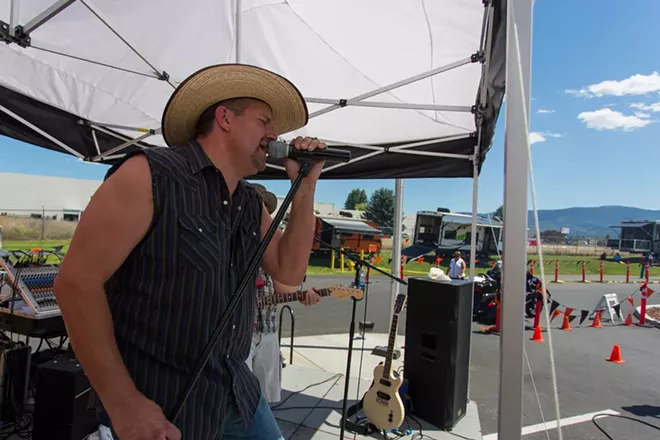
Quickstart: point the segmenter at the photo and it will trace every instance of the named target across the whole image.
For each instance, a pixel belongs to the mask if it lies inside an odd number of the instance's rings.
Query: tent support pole
[[[161,134],[161,128],[159,127],[154,129],[139,127],[130,126],[115,124],[110,124],[102,122],[89,121],[80,119],[78,122],[81,125],[96,126],[100,126],[106,128],[112,128],[130,131],[145,132],[149,132],[153,134]]]
[[[242,42],[240,37],[240,33],[242,25],[242,16],[241,12],[242,2],[241,0],[235,0],[235,7],[236,8],[235,15],[235,57],[236,63],[241,63],[242,47]]]
[[[170,79],[169,74],[165,71],[160,71],[144,56],[119,33],[100,13],[83,0],[79,0],[87,9],[121,41],[137,56],[147,65],[149,66],[158,77],[159,80],[166,81],[174,90],[176,87]]]
[[[531,88],[531,48],[533,0],[509,0],[507,6],[506,84],[507,88],[504,171],[505,177],[504,187],[503,272],[503,290],[507,293],[502,295],[501,316],[500,382],[498,422],[498,439],[521,440],[523,401],[524,298],[526,275],[528,159],[528,129],[525,112],[529,115]],[[516,50],[517,40],[520,46],[520,52]]]
[[[31,129],[50,140],[52,142],[56,144],[61,148],[71,154],[83,160],[83,155],[46,132],[13,112],[0,104],[0,111],[6,114],[27,127]]]
[[[446,105],[414,104],[389,102],[377,102],[371,101],[365,102],[359,101],[347,100],[344,106],[370,107],[381,108],[404,109],[432,111],[464,112],[468,113],[472,111],[472,107],[468,106]],[[334,99],[318,98],[304,97],[305,101],[311,103],[326,104],[330,104],[339,106],[344,105],[343,100]]]
[[[22,30],[24,34],[28,35],[42,25],[76,1],[77,0],[59,0],[24,25]]]
[[[401,241],[402,233],[402,219],[403,185],[404,187],[403,179],[395,179],[395,190],[394,229],[392,233],[393,242],[392,243],[392,251],[391,272],[394,277],[401,278],[401,274],[400,270],[401,264],[401,249],[402,245]],[[400,291],[400,283],[391,279],[391,291],[390,308],[388,328],[391,328],[392,322],[392,312],[396,298]],[[395,336],[395,348],[398,341]]]
[[[443,72],[474,62],[473,55],[438,68],[432,70],[391,84],[352,98],[345,101],[349,105],[355,102],[363,100],[392,90]],[[309,116],[310,119],[332,111],[341,108],[341,105],[335,104],[312,113]]]
[[[101,154],[96,156],[91,159],[93,161],[97,161],[111,155],[116,153],[129,147],[136,144],[153,135],[152,133],[146,133],[138,137],[129,141],[123,143],[106,151]]]
[[[471,297],[471,305],[470,310],[474,310],[474,288],[475,266],[475,259],[477,239],[477,224],[478,202],[479,165],[479,159],[480,143],[477,142],[474,149],[473,164],[473,180],[471,232],[470,249],[470,273],[469,277],[472,282]],[[468,344],[469,348],[469,367],[471,366],[472,358],[472,332],[470,332]],[[471,368],[468,368],[468,400],[470,395],[471,377]]]
[[[20,5],[19,0],[11,0],[10,7],[10,24],[8,32],[11,37],[15,36],[16,27],[20,18]]]

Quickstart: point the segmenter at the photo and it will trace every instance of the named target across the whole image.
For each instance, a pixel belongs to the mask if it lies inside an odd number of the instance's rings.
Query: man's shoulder
[[[190,167],[190,162],[185,153],[184,147],[151,147],[138,150],[127,154],[112,166],[105,175],[106,180],[128,161],[135,156],[142,156],[146,157],[149,166],[153,172],[168,172],[176,174],[181,172],[184,167]]]

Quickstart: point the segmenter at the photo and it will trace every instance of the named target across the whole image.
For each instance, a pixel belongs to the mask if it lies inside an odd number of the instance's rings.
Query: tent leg
[[[470,279],[472,282],[470,314],[474,309],[474,288],[475,266],[475,262],[477,238],[477,224],[478,202],[479,165],[479,148],[480,142],[475,145],[473,160],[473,183],[472,206],[471,242],[470,245]],[[471,366],[472,358],[472,332],[470,332],[468,344],[469,348],[469,366]],[[468,400],[470,395],[471,379],[471,368],[468,368]]]
[[[10,24],[8,32],[11,37],[14,37],[16,32],[16,27],[20,18],[20,5],[19,0],[11,0],[10,7]]]
[[[235,0],[235,5],[236,9],[235,14],[235,57],[236,63],[241,63],[242,47],[242,42],[240,37],[241,33],[242,16],[241,12],[242,4],[242,0]]]
[[[528,160],[528,127],[525,114],[529,115],[531,88],[531,45],[533,0],[508,0],[507,11],[506,90],[505,160],[504,165],[505,178],[503,246],[503,288],[501,315],[500,389],[499,397],[498,438],[509,440],[521,440],[523,401],[524,296],[526,277]],[[519,54],[516,48],[517,40],[521,46]]]
[[[401,252],[402,242],[401,244],[402,228],[402,213],[403,191],[403,179],[395,179],[395,201],[394,228],[392,234],[393,241],[392,246],[392,251],[391,272],[394,277],[400,278]],[[391,292],[390,311],[392,311],[395,303],[395,300],[400,291],[400,283],[393,280],[391,280]],[[392,313],[389,313],[389,321],[388,328],[391,328],[392,322]],[[396,344],[396,337],[395,339],[395,346]]]

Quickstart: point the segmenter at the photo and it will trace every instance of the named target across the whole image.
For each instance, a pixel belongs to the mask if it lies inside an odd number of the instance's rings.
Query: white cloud
[[[624,131],[631,131],[645,126],[653,122],[633,115],[626,115],[608,108],[603,108],[595,111],[583,112],[578,115],[578,119],[582,121],[587,127],[597,130],[616,130],[621,129]]]
[[[542,114],[555,113],[555,110],[543,109],[539,109],[537,112],[537,113]]]
[[[545,142],[546,138],[540,133],[538,132],[530,132],[529,135],[529,140],[530,144]]]
[[[656,112],[660,112],[660,102],[650,104],[636,103],[631,104],[630,107],[635,108],[639,110],[645,111]]]
[[[563,135],[559,133],[544,132],[542,133],[544,136],[556,138],[561,138],[562,136]]]
[[[651,116],[650,114],[642,112],[635,112],[635,116],[636,116],[643,119],[648,118],[652,117]]]
[[[579,90],[566,90],[566,93],[572,94],[577,96],[590,97],[616,96],[635,95],[643,95],[655,92],[660,92],[660,73],[654,72],[648,75],[637,74],[633,75],[628,78],[619,81],[615,80],[609,80],[594,84],[588,86]]]
[[[560,138],[563,136],[562,135],[558,133],[546,132],[530,132],[529,137],[530,144],[545,142],[549,137],[554,138]]]

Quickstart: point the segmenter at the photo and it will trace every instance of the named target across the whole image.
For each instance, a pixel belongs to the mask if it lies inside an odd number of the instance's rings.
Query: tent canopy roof
[[[286,140],[298,135],[314,135],[334,146],[350,147],[354,159],[348,164],[327,164],[322,178],[466,177],[474,175],[470,159],[478,142],[481,161],[491,142],[504,91],[505,0],[483,2],[460,0],[425,2],[390,0],[311,0],[301,1],[247,0],[229,1],[195,0],[193,4],[172,0],[117,1],[92,3],[82,0],[36,0],[29,2],[6,2],[0,20],[7,24],[0,37],[11,44],[0,44],[0,134],[86,159],[111,163],[136,147],[165,146],[159,130],[162,110],[175,87],[194,71],[211,64],[238,62],[264,67],[287,77],[301,90],[312,116],[308,125],[297,132],[284,134]],[[258,178],[282,178],[286,175],[277,164],[271,164]],[[136,138],[142,142],[116,148]]]

